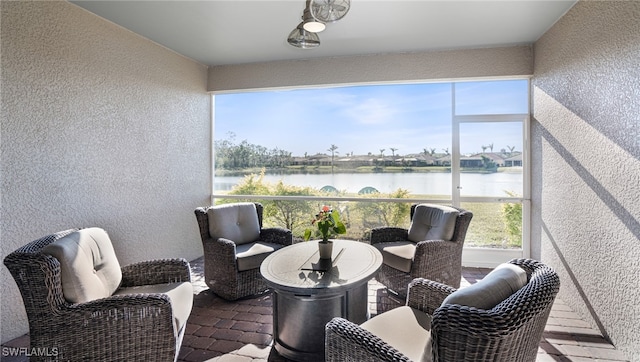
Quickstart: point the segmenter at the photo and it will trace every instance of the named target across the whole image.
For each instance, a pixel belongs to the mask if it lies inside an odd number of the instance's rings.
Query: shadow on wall
[[[577,159],[545,128],[541,125],[538,125],[542,137],[549,143],[560,156],[593,191],[602,201],[617,217],[628,229],[635,237],[637,241],[640,241],[640,221],[619,202],[614,195],[609,192]]]
[[[625,353],[632,355],[637,351],[637,330],[634,326],[637,316],[633,315],[632,306],[637,297],[638,289],[631,287],[638,282],[632,275],[635,268],[640,238],[640,211],[637,197],[640,193],[640,162],[639,157],[611,138],[613,134],[605,134],[592,125],[590,118],[582,118],[534,84],[533,88],[534,112],[531,129],[532,169],[532,240],[541,240],[540,251],[553,262],[565,280],[565,300],[582,311],[610,343],[614,339]],[[610,118],[611,127],[625,127],[624,123]],[[613,267],[621,264],[627,266],[631,272]],[[609,115],[601,115],[608,119]]]
[[[544,222],[542,222],[541,226],[548,239],[553,247],[555,252],[567,273],[580,296],[603,337],[611,344],[611,339],[607,333],[605,328],[602,322],[599,318],[581,285],[578,279],[573,272],[571,267],[564,256],[556,241]]]
[[[634,235],[636,240],[640,241],[640,221],[619,202],[614,195],[605,188],[547,129],[540,124],[537,124],[541,136],[558,154],[588,186],[628,229]],[[610,342],[612,342],[602,322],[595,311],[588,297],[584,291],[579,280],[573,272],[571,266],[565,257],[561,249],[545,223],[541,220],[541,227],[546,237],[550,242],[563,266],[597,326],[602,335]]]

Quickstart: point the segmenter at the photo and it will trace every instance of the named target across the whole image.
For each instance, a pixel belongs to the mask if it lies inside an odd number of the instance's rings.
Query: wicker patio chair
[[[292,244],[293,240],[291,231],[283,228],[263,228],[263,206],[259,203],[250,203],[246,202],[196,208],[195,213],[199,226],[204,252],[205,282],[214,293],[227,300],[234,300],[244,297],[260,294],[268,290],[259,271],[260,264],[270,253],[283,247]]]
[[[107,234],[104,230],[97,228],[63,230],[36,240],[9,254],[3,261],[15,279],[21,293],[29,322],[31,361],[176,361],[187,321],[192,308],[193,290],[190,280],[190,266],[185,259],[167,259],[146,261],[120,267]]]
[[[460,286],[462,271],[462,251],[467,231],[473,215],[470,211],[452,207],[428,204],[413,204],[410,211],[411,225],[409,229],[394,227],[380,227],[372,229],[370,240],[372,245],[380,250],[383,255],[383,264],[375,278],[389,289],[404,298],[409,284],[414,278],[423,278],[443,283],[456,288]]]
[[[536,360],[538,347],[556,295],[560,286],[559,278],[551,268],[537,261],[529,259],[518,259],[496,269],[494,278],[489,275],[474,285],[459,290],[443,284],[423,279],[416,279],[410,284],[406,306],[396,308],[374,317],[360,326],[341,318],[334,318],[326,326],[325,352],[327,361],[454,361],[458,362],[509,361],[532,362]],[[492,293],[504,287],[499,280],[512,270],[513,266],[521,268],[518,286],[507,288],[514,293]],[[475,306],[474,299],[478,301],[479,308]],[[473,302],[457,304],[464,300]]]

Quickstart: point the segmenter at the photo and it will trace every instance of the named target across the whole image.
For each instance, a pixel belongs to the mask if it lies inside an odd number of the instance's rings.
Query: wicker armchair
[[[261,294],[268,290],[259,271],[260,264],[270,253],[283,247],[292,244],[293,240],[291,231],[283,228],[263,228],[263,206],[259,203],[235,203],[215,206],[195,208],[195,213],[199,226],[204,252],[205,282],[214,293],[227,300],[235,300],[243,297]],[[220,222],[212,223],[217,217]],[[246,239],[241,242],[239,238]]]
[[[3,261],[15,279],[21,293],[29,322],[30,351],[38,351],[30,356],[32,361],[176,361],[187,319],[191,311],[193,298],[193,291],[190,281],[190,266],[185,259],[168,259],[147,261],[133,264],[120,268],[116,261],[117,274],[122,277],[114,282],[115,293],[106,297],[82,302],[69,302],[67,278],[70,265],[47,253],[48,247],[78,241],[79,229],[71,229],[46,236],[30,243],[9,254]],[[99,274],[102,264],[94,265],[89,261],[88,268],[94,268],[93,274]],[[88,259],[100,259],[103,255],[95,256],[88,253]],[[108,237],[107,240],[111,255],[115,256]],[[155,288],[167,292],[148,292]],[[107,235],[102,229],[93,228],[84,230],[97,230]]]
[[[457,290],[443,284],[423,279],[416,279],[410,284],[406,305],[378,315],[360,326],[341,318],[334,318],[326,326],[325,352],[327,361],[467,361],[471,362],[494,361],[535,361],[539,343],[560,285],[558,276],[551,268],[537,261],[525,258],[508,262],[525,270],[528,281],[519,289],[490,309],[483,309],[456,304],[449,304],[445,299]]]
[[[409,229],[394,227],[380,227],[372,229],[370,239],[371,245],[378,248],[383,255],[384,261],[375,278],[393,292],[404,298],[409,284],[414,278],[423,278],[443,283],[456,288],[460,286],[462,270],[462,251],[467,231],[473,215],[470,211],[463,209],[426,204],[412,204],[410,214],[412,225]],[[440,237],[432,240],[410,240],[411,229],[416,222],[429,223],[431,221],[416,220],[416,208],[423,208],[427,212],[420,215],[429,216],[434,209],[436,213],[442,209],[454,210],[458,216],[451,225],[455,225],[451,238],[444,240]],[[397,246],[406,250],[399,252],[400,256],[393,255],[389,248],[393,248]],[[406,251],[407,247],[412,248]]]

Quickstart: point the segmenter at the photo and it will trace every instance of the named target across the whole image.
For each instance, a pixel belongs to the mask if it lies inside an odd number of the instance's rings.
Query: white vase
[[[320,241],[318,244],[319,249],[320,259],[330,259],[332,258],[333,246],[333,242],[330,240],[326,241]]]

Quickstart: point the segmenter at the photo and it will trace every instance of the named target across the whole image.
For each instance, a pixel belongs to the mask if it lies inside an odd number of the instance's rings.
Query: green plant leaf
[[[303,237],[305,241],[311,240],[310,239],[312,232],[310,229],[306,229],[304,232],[304,236]]]

